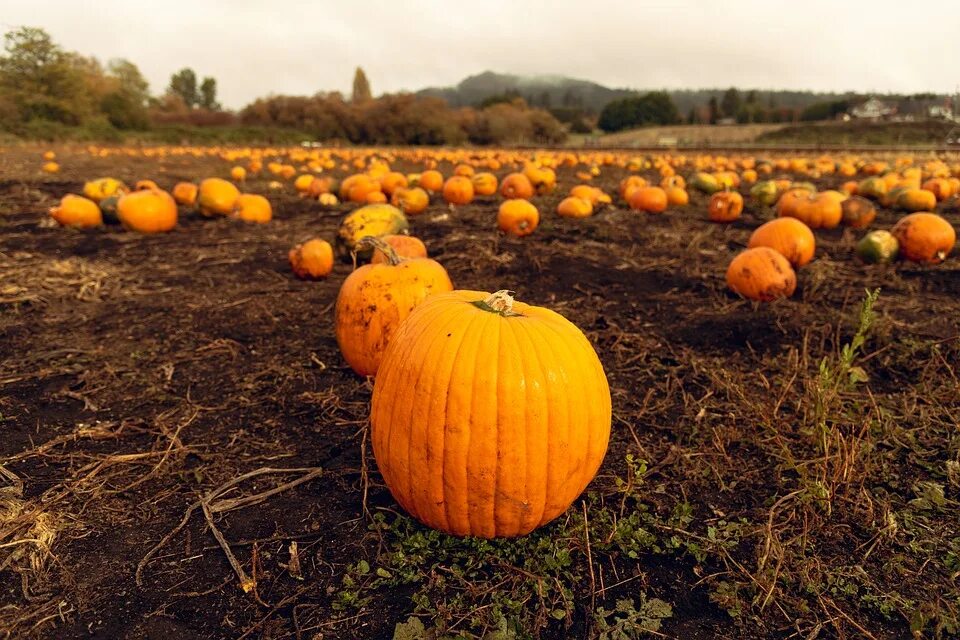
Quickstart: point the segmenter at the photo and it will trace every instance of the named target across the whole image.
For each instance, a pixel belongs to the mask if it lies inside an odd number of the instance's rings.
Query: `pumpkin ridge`
[[[417,410],[418,402],[424,395],[422,391],[425,382],[424,378],[431,369],[431,360],[428,356],[431,344],[423,344],[427,335],[425,330],[431,324],[443,318],[445,314],[441,313],[439,317],[428,323],[422,325],[424,329],[412,344],[416,347],[416,351],[426,355],[418,360],[418,368],[410,373],[416,376],[416,381],[409,397],[410,408],[405,422],[413,424]],[[420,508],[418,497],[418,483],[415,478],[414,451],[415,437],[407,438],[407,448],[402,458],[405,464],[407,473],[406,499],[412,506],[411,513],[420,518],[424,518],[424,513]],[[423,430],[427,430],[430,425],[426,425]]]
[[[447,469],[448,453],[449,449],[447,427],[449,423],[450,410],[450,387],[453,381],[452,374],[457,363],[461,356],[467,336],[470,335],[470,329],[478,318],[474,317],[464,324],[458,333],[456,347],[450,359],[450,363],[442,378],[446,383],[446,387],[443,393],[442,420],[439,426],[442,440],[440,465],[436,467],[440,476],[440,485],[443,502],[443,517],[447,530],[457,530],[451,523],[450,500],[448,494],[446,478],[448,474]],[[446,345],[444,349],[453,351],[453,345]],[[443,339],[443,332],[440,332],[435,340]]]
[[[541,423],[545,422],[547,438],[542,438],[545,442],[546,454],[542,459],[547,462],[552,459],[550,452],[552,443],[550,435],[553,431],[548,399],[547,375],[542,362],[533,343],[533,337],[527,323],[511,323],[516,325],[515,331],[523,331],[526,350],[523,358],[525,380],[527,372],[527,363],[535,363],[543,396],[543,416]],[[536,503],[542,506],[531,523],[533,527],[539,526],[543,521],[547,503],[546,487],[551,486],[549,462],[543,466],[542,477],[536,487],[537,499]],[[528,461],[527,476],[529,482],[529,470],[532,465]],[[525,399],[529,398],[529,393],[525,390]],[[529,421],[528,419],[526,432],[529,433]],[[528,487],[528,497],[530,497],[530,488]],[[526,385],[528,390],[530,385]]]
[[[387,429],[382,435],[375,433],[374,438],[375,457],[377,450],[376,442],[383,441],[383,459],[388,460],[396,459],[398,448],[393,441],[395,419],[384,421]],[[413,371],[403,366],[404,360],[403,354],[395,354],[388,348],[384,361],[390,363],[387,368],[388,376],[392,374],[396,377],[403,375],[411,376],[416,375],[418,380],[423,368]],[[409,398],[397,398],[395,394],[386,398],[381,398],[381,394],[374,393],[374,415],[378,411],[386,412],[393,405],[408,401],[411,403],[411,414],[412,410],[413,395]],[[424,323],[420,327],[420,333],[412,340],[416,345],[422,338],[427,327],[431,323]],[[432,315],[442,315],[443,309],[439,308]],[[392,363],[395,358],[401,360],[395,367]],[[391,389],[394,385],[385,385],[381,388]],[[396,335],[404,333],[405,326]],[[403,457],[408,458],[409,448]],[[398,498],[398,503],[407,501]]]

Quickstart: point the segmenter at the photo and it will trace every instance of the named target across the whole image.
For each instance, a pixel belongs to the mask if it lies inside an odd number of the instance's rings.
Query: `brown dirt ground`
[[[346,368],[334,341],[332,304],[350,265],[340,262],[326,281],[306,282],[293,278],[285,256],[290,246],[315,235],[332,239],[346,206],[327,211],[287,191],[271,195],[276,219],[263,227],[184,214],[174,233],[145,237],[110,227],[81,233],[45,224],[45,209],[67,192],[79,192],[85,179],[108,174],[130,181],[148,176],[168,188],[177,180],[224,174],[229,165],[218,159],[94,159],[79,150],[61,152],[62,174],[42,178],[33,150],[4,152],[0,190],[0,457],[22,485],[20,538],[38,537],[45,522],[54,540],[32,569],[23,554],[0,569],[0,625],[14,637],[111,638],[319,637],[388,638],[411,611],[411,588],[380,589],[372,602],[344,611],[333,607],[345,573],[361,558],[373,563],[384,540],[369,532],[363,493],[370,511],[391,515],[396,507],[363,447],[371,385]],[[523,301],[552,307],[579,325],[595,345],[610,379],[616,420],[607,461],[591,490],[609,496],[628,452],[648,461],[649,508],[665,514],[688,501],[698,522],[742,518],[761,527],[775,516],[770,504],[793,488],[797,477],[773,453],[771,430],[782,429],[794,443],[806,410],[799,384],[851,337],[865,288],[881,287],[878,320],[863,363],[875,403],[892,411],[922,441],[921,417],[959,416],[955,380],[933,383],[942,402],[926,408],[915,392],[928,374],[904,346],[935,343],[954,375],[960,331],[960,264],[865,266],[852,257],[858,233],[842,229],[818,232],[817,260],[799,274],[799,290],[792,299],[759,306],[736,298],[724,287],[725,266],[767,214],[749,204],[741,220],[725,227],[704,221],[705,198],[694,193],[690,207],[653,217],[613,207],[583,221],[559,219],[552,210],[577,179],[564,169],[556,194],[535,199],[544,217],[534,236],[517,241],[495,232],[495,200],[482,200],[449,214],[437,203],[410,223],[459,288],[514,290]],[[720,608],[705,575],[731,570],[717,558],[646,552],[634,561],[612,552],[596,562],[601,580],[619,572],[641,577],[648,593],[673,604],[674,614],[660,630],[669,637],[789,637],[795,630],[789,605],[735,620]],[[215,522],[246,572],[257,580],[256,593],[244,593],[199,510],[143,568],[141,585],[135,579],[138,562],[177,525],[198,497],[238,475],[262,468],[323,468],[322,474],[253,505],[215,516]],[[911,479],[957,455],[957,438],[907,464],[892,481],[889,470],[869,468],[860,484],[873,490],[886,478],[889,493],[911,498]],[[821,557],[843,558],[874,538],[865,518],[837,514],[817,543],[826,547]],[[885,618],[837,594],[833,605],[877,637],[905,637],[908,623],[898,614]],[[571,617],[530,632],[545,637],[593,637],[585,611],[590,584],[570,584],[577,602]],[[229,498],[257,493],[304,475],[300,472],[253,477]],[[857,633],[857,627],[821,613],[821,637]],[[303,581],[290,576],[288,544],[298,540]],[[624,172],[609,167],[597,181],[611,193]],[[738,545],[731,558],[751,563],[756,539]],[[889,227],[898,215],[883,209],[875,227]],[[959,228],[960,215],[952,205],[943,214]],[[265,181],[253,180],[251,191],[266,192]],[[622,587],[603,596],[611,607]],[[924,580],[948,580],[931,569]],[[778,397],[784,409],[765,413]],[[837,500],[840,513],[856,502]]]

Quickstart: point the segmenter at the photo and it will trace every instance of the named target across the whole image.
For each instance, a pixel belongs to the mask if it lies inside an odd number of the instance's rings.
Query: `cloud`
[[[221,101],[234,109],[268,93],[309,94],[323,90],[349,91],[355,66],[364,66],[376,94],[456,83],[465,76],[487,70],[524,74],[565,74],[617,87],[660,88],[742,87],[895,92],[952,92],[960,78],[944,74],[960,56],[960,40],[952,31],[960,14],[954,1],[934,0],[923,4],[923,11],[905,11],[902,2],[805,0],[802,4],[752,0],[707,5],[697,2],[627,3],[604,0],[540,2],[495,0],[473,3],[409,0],[405,2],[265,2],[249,0],[168,0],[158,3],[100,0],[94,5],[64,0],[34,0],[3,8],[2,28],[27,25],[44,27],[63,47],[106,60],[122,56],[138,64],[156,94],[164,90],[171,74],[186,65],[218,79]]]

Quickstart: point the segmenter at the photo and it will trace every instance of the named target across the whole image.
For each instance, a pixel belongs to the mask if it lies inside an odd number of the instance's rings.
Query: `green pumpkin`
[[[899,244],[897,240],[890,232],[883,230],[875,230],[865,235],[856,245],[856,253],[859,258],[865,262],[872,264],[877,263],[886,263],[896,259],[899,251]]]
[[[750,190],[750,194],[757,202],[763,206],[771,206],[776,203],[779,196],[779,190],[774,180],[767,180],[756,183]]]
[[[105,198],[99,202],[99,206],[104,224],[121,224],[117,212],[117,206],[120,199],[124,194],[122,193],[112,195]]]
[[[706,194],[712,194],[722,190],[724,187],[714,175],[703,172],[698,172],[691,177],[690,184],[691,187]]]
[[[361,238],[367,236],[380,237],[386,235],[406,233],[410,227],[406,217],[400,209],[388,204],[372,204],[360,208],[347,215],[342,221],[338,231],[337,242],[337,249],[342,257],[347,258],[356,250],[356,245]],[[366,260],[370,258],[373,250],[368,248],[355,253],[359,259]]]

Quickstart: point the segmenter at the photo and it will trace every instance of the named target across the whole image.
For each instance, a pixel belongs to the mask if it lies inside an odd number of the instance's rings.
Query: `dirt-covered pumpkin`
[[[533,204],[524,199],[511,199],[503,202],[498,209],[497,224],[500,230],[511,235],[520,237],[532,234],[539,224],[539,211]]]
[[[803,267],[813,259],[816,245],[814,234],[806,224],[794,218],[778,218],[765,223],[756,229],[750,237],[747,248],[768,247],[780,252],[795,268]]]
[[[414,236],[399,234],[382,236],[381,240],[392,247],[397,256],[401,259],[426,258],[428,255],[427,249],[423,241]],[[371,259],[371,264],[389,263],[389,255],[378,249],[374,249]]]
[[[898,221],[890,231],[899,243],[899,255],[903,258],[915,262],[936,264],[943,261],[952,250],[956,241],[956,235],[955,231],[949,222],[937,214],[926,212],[917,212],[905,216]]]
[[[610,434],[612,401],[602,365],[589,341],[577,327],[552,310],[513,301],[508,292],[455,291],[430,297],[403,322],[387,349],[375,383],[371,407],[371,440],[378,467],[393,496],[406,511],[428,526],[455,535],[489,538],[525,535],[563,514],[593,479],[604,458]]]
[[[201,214],[210,217],[221,215],[230,215],[234,210],[236,202],[240,195],[240,191],[234,184],[226,180],[218,178],[207,178],[200,183],[197,199],[197,204]]]
[[[103,224],[103,219],[101,211],[96,202],[85,197],[67,193],[61,200],[59,205],[48,210],[50,215],[59,225],[81,228],[97,227]]]
[[[726,281],[730,289],[744,298],[760,301],[767,301],[790,296],[794,293],[797,284],[796,275],[788,260],[779,252],[771,248],[762,246],[747,249],[739,254],[731,261],[726,274]]]
[[[735,191],[722,191],[712,194],[708,204],[708,217],[711,222],[728,223],[737,220],[742,214],[744,203],[742,195]]]
[[[371,251],[375,248],[387,255],[388,263],[362,265],[348,276],[341,287],[336,303],[335,328],[337,341],[344,358],[354,371],[363,376],[376,375],[385,349],[399,326],[415,307],[432,294],[451,291],[453,287],[448,275],[440,264],[428,258],[401,260],[389,245],[377,238],[365,237],[360,241],[360,247]]]
[[[344,218],[338,230],[337,243],[338,250],[343,257],[349,257],[352,252],[356,251],[357,256],[362,259],[368,259],[372,253],[372,247],[358,247],[359,241],[366,236],[379,237],[386,235],[404,233],[409,229],[409,224],[405,215],[397,208],[391,205],[383,204],[366,205],[354,211]]]
[[[324,240],[315,238],[292,248],[287,255],[292,269],[296,276],[302,279],[315,279],[324,278],[331,273],[333,265],[333,250],[330,244]]]
[[[178,216],[176,203],[170,194],[160,189],[140,189],[127,194],[121,197],[117,204],[117,215],[120,222],[126,229],[143,233],[155,233],[171,231],[176,225]]]
[[[873,203],[865,198],[858,196],[851,196],[841,203],[842,216],[841,220],[844,225],[854,228],[866,228],[875,220],[877,213],[876,209]]]

